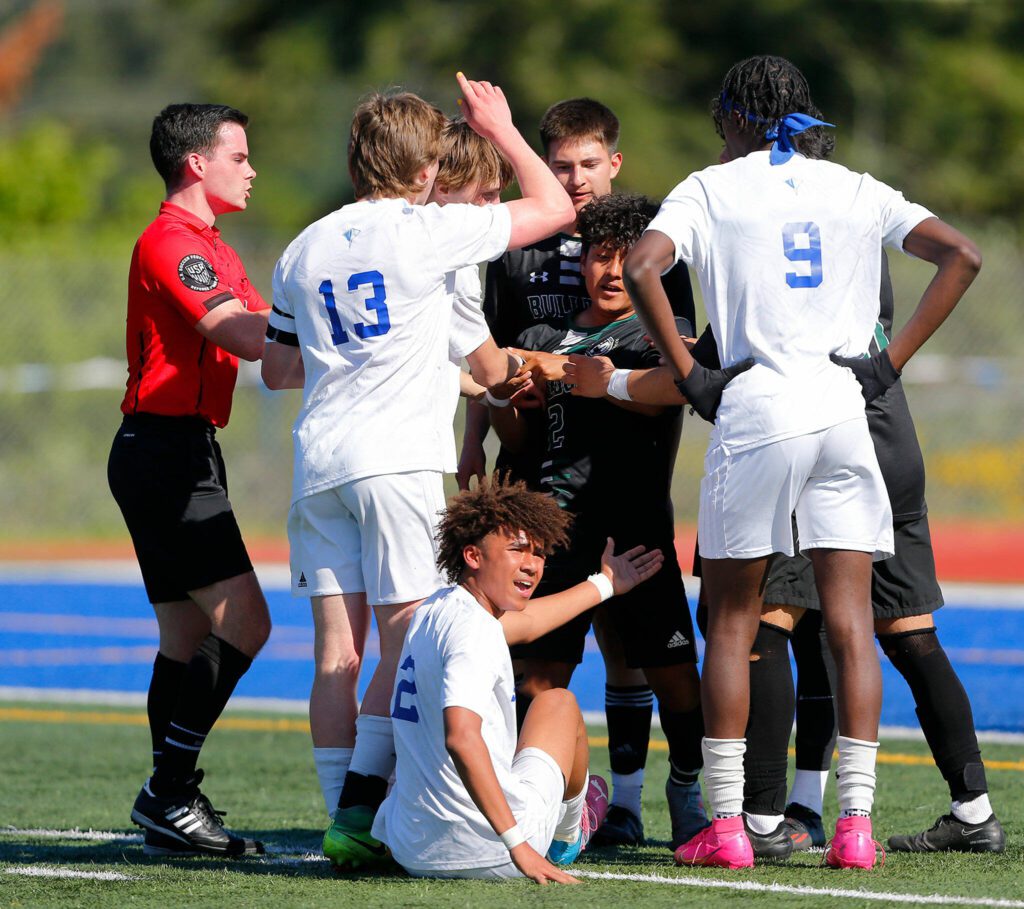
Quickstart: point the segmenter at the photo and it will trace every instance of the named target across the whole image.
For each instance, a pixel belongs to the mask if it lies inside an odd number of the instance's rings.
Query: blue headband
[[[774,140],[770,153],[770,164],[774,166],[786,163],[792,157],[796,150],[791,137],[815,126],[834,127],[834,124],[819,120],[807,114],[799,113],[790,113],[776,121],[765,119],[749,112],[737,105],[723,92],[720,98],[721,108],[727,112],[735,112],[745,116],[748,121],[762,125],[771,124],[765,134],[765,139]]]

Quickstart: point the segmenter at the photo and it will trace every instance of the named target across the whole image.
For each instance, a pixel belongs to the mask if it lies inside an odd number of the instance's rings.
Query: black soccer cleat
[[[805,851],[814,848],[823,848],[826,843],[826,834],[824,829],[822,817],[812,810],[796,802],[788,804],[784,811],[786,828],[793,843],[793,852]]]
[[[588,844],[588,849],[607,847],[632,846],[644,845],[644,830],[641,818],[625,807],[613,804],[609,808],[605,819],[591,838]]]
[[[891,851],[906,852],[929,852],[1002,853],[1005,848],[1005,832],[994,814],[981,824],[969,824],[960,820],[950,813],[939,817],[931,829],[912,835],[894,835],[887,840]]]
[[[794,850],[794,845],[785,821],[781,822],[772,832],[765,834],[756,833],[751,830],[744,815],[744,828],[753,850],[755,859],[787,860],[791,856]]]
[[[144,854],[157,856],[202,854],[232,857],[263,854],[266,850],[261,842],[237,836],[223,827],[223,812],[217,812],[199,789],[203,771],[198,771],[186,783],[181,793],[168,797],[153,795],[148,782],[141,789],[132,809],[131,820],[147,832],[144,848]],[[178,847],[171,845],[172,840]]]

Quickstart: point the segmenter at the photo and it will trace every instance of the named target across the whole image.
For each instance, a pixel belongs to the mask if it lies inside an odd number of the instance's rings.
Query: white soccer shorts
[[[564,797],[565,783],[561,770],[553,757],[537,747],[527,747],[516,753],[511,766],[512,772],[521,785],[525,800],[525,810],[516,820],[531,847],[541,855],[545,855],[551,844],[555,830],[565,811]],[[449,879],[499,879],[520,878],[524,876],[511,860],[501,865],[466,869],[423,872],[409,869],[410,876]]]
[[[775,442],[733,454],[726,454],[713,439],[706,455],[698,522],[698,540],[702,557],[712,559],[751,559],[775,553],[795,554],[791,517],[795,511],[801,551],[820,548],[871,552],[876,560],[888,558],[894,553],[891,506],[865,419],[856,419],[817,432]]]
[[[288,521],[292,590],[293,596],[310,597],[365,592],[370,606],[404,603],[425,598],[446,584],[436,566],[437,548],[434,536],[439,516],[445,505],[441,472],[418,471],[362,478],[303,498],[292,504]]]

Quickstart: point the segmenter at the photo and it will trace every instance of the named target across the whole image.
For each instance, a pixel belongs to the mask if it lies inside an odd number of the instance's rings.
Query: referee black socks
[[[172,713],[151,785],[155,794],[162,795],[175,791],[182,781],[194,774],[199,753],[206,737],[219,717],[239,680],[252,663],[252,659],[216,635],[210,634],[203,641],[183,671],[177,700]]]
[[[153,666],[153,670],[147,697],[147,712],[151,736],[154,767],[163,749],[163,744],[172,713],[176,704],[181,683],[187,663],[173,660],[158,651]]]

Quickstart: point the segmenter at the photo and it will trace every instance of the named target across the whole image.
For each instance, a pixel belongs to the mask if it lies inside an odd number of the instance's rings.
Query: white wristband
[[[633,401],[628,390],[628,378],[632,371],[628,369],[615,369],[610,377],[607,388],[607,394],[611,397],[625,401]]]
[[[593,584],[597,588],[600,595],[600,602],[603,602],[610,598],[614,595],[614,590],[612,582],[604,573],[599,572],[588,577],[587,580]]]
[[[485,401],[490,405],[499,408],[503,408],[509,406],[510,402],[510,399],[499,399],[493,396],[490,390],[486,389],[484,395]]]
[[[522,832],[518,824],[515,824],[499,835],[506,849],[510,851],[519,845],[525,842],[527,838]]]

